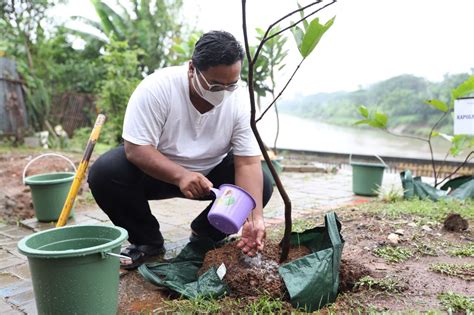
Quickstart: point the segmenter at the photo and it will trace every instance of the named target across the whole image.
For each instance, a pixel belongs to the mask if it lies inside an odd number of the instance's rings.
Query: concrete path
[[[16,246],[18,241],[25,236],[38,231],[49,229],[55,226],[51,223],[40,223],[34,218],[21,221],[18,225],[0,225],[0,314],[37,314],[36,310],[30,272],[26,258],[18,252]],[[330,209],[352,204],[356,204],[370,200],[370,198],[352,195],[352,174],[350,170],[343,169],[335,174],[317,173],[283,172],[281,178],[287,192],[292,201],[292,208],[293,218],[303,217],[312,214],[321,213]],[[165,238],[167,255],[172,256],[187,243],[190,232],[189,226],[194,217],[207,205],[208,201],[197,201],[175,198],[173,199],[149,202],[153,213],[160,222],[162,232]],[[276,188],[272,197],[264,212],[267,225],[284,223],[284,204]],[[107,217],[99,208],[77,212],[74,220],[69,220],[68,225],[77,224],[111,224]],[[398,174],[392,174],[384,173],[383,190],[396,189],[401,192],[401,184]]]

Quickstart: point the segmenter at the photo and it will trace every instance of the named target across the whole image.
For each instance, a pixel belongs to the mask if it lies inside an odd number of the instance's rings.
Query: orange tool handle
[[[102,127],[104,123],[106,118],[104,114],[99,114],[96,120],[95,124],[88,141],[83,157],[77,170],[72,184],[65,202],[59,218],[57,222],[56,227],[61,227],[65,225],[69,216],[82,181],[85,176],[86,172],[92,152],[97,141]]]

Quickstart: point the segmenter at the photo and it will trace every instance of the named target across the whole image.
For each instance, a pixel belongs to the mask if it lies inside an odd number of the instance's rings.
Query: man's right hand
[[[179,183],[179,188],[186,198],[197,199],[203,197],[208,196],[213,185],[205,176],[200,173],[196,172],[192,172],[188,171],[180,178]]]

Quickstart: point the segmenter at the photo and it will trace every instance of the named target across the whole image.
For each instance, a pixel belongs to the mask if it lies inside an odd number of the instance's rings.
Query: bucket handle
[[[113,252],[103,252],[102,255],[103,258],[105,258],[105,256],[111,256],[116,257],[121,259],[126,260],[131,262],[132,260],[132,258],[124,255],[112,253]]]
[[[23,171],[22,180],[23,180],[23,184],[25,184],[25,180],[26,172],[28,168],[31,164],[37,160],[46,156],[54,156],[62,158],[66,160],[71,165],[74,170],[75,174],[77,171],[76,167],[74,164],[70,159],[60,154],[54,153],[44,153],[46,154],[42,154],[32,159],[32,160],[28,162]]]
[[[384,166],[387,167],[387,164],[383,161],[381,157],[376,154],[373,154],[373,156],[374,156],[380,161],[381,161]],[[353,163],[352,162],[352,152],[349,156],[349,164]]]

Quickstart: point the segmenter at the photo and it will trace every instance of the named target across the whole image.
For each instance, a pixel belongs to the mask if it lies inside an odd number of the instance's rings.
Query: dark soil
[[[249,257],[241,252],[236,246],[236,242],[229,243],[217,249],[208,252],[205,257],[203,265],[198,274],[202,274],[213,266],[217,268],[224,262],[227,272],[223,279],[229,287],[231,291],[231,296],[236,297],[256,297],[264,295],[282,299],[286,296],[286,290],[283,282],[278,272],[280,252],[278,243],[270,241],[265,246],[264,250],[253,257]],[[288,259],[283,263],[286,263],[309,254],[310,250],[303,246],[290,248]]]
[[[7,154],[0,154],[0,222],[14,224],[22,220],[32,218],[35,214],[32,201],[30,187],[23,184],[23,171],[27,164],[35,157],[42,153],[24,154]],[[27,170],[26,177],[33,175],[55,172],[73,171],[69,163],[61,158],[52,156],[48,156],[37,160],[30,165]],[[70,154],[63,154],[73,161],[77,167],[81,159],[81,155],[75,154],[72,158]],[[79,191],[77,201],[83,191],[88,189],[86,181],[84,180]],[[80,206],[76,201],[75,209],[80,211]]]
[[[460,232],[468,229],[469,227],[468,221],[464,219],[461,215],[454,213],[450,213],[446,218],[444,222],[444,228],[448,231],[456,232]]]
[[[370,313],[371,311],[408,312],[446,311],[437,297],[441,293],[450,291],[467,296],[474,296],[474,288],[472,277],[454,277],[430,271],[430,266],[437,263],[462,264],[474,264],[474,257],[453,257],[450,251],[470,246],[474,243],[473,220],[468,221],[454,213],[440,223],[434,222],[429,223],[429,230],[414,222],[420,222],[420,217],[409,215],[402,215],[396,218],[385,217],[379,214],[349,207],[336,210],[342,225],[342,234],[346,242],[343,251],[340,280],[340,295],[331,309],[331,313]],[[277,272],[279,255],[279,249],[277,243],[283,234],[281,225],[268,226],[268,234],[276,230],[274,241],[269,240],[258,264],[253,261],[246,261],[239,250],[230,244],[212,252],[206,257],[205,266],[219,266],[223,261],[226,265],[227,273],[224,279],[233,290],[233,296],[222,299],[219,303],[225,303],[227,299],[238,300],[242,305],[241,312],[246,312],[245,306],[263,294],[286,298],[285,289]],[[29,187],[22,184],[22,172],[27,163],[40,153],[25,154],[5,153],[0,155],[0,222],[15,224],[20,220],[34,217]],[[172,305],[173,299],[168,292],[149,283],[134,270],[123,275],[120,280],[119,307],[121,313],[161,313],[174,310]],[[399,243],[390,245],[396,248],[410,251],[413,255],[405,261],[393,263],[375,255],[375,250],[390,244],[386,236],[392,233],[399,235]],[[58,158],[50,157],[39,161],[30,167],[27,175],[31,175],[55,171],[70,171],[68,163]],[[394,279],[403,290],[389,292],[380,287],[374,286],[370,289],[355,285],[359,279],[367,275],[377,280]],[[305,222],[314,222],[315,226],[323,223],[322,216],[323,210],[314,210],[314,214],[304,218]],[[290,252],[290,260],[306,255],[308,251],[303,248],[293,248]],[[77,166],[81,158],[79,153],[71,157]],[[225,309],[221,313],[239,312],[239,309]],[[383,209],[384,203],[377,203],[376,207]],[[83,190],[87,191],[87,183],[83,181]],[[72,154],[66,154],[70,159]]]

